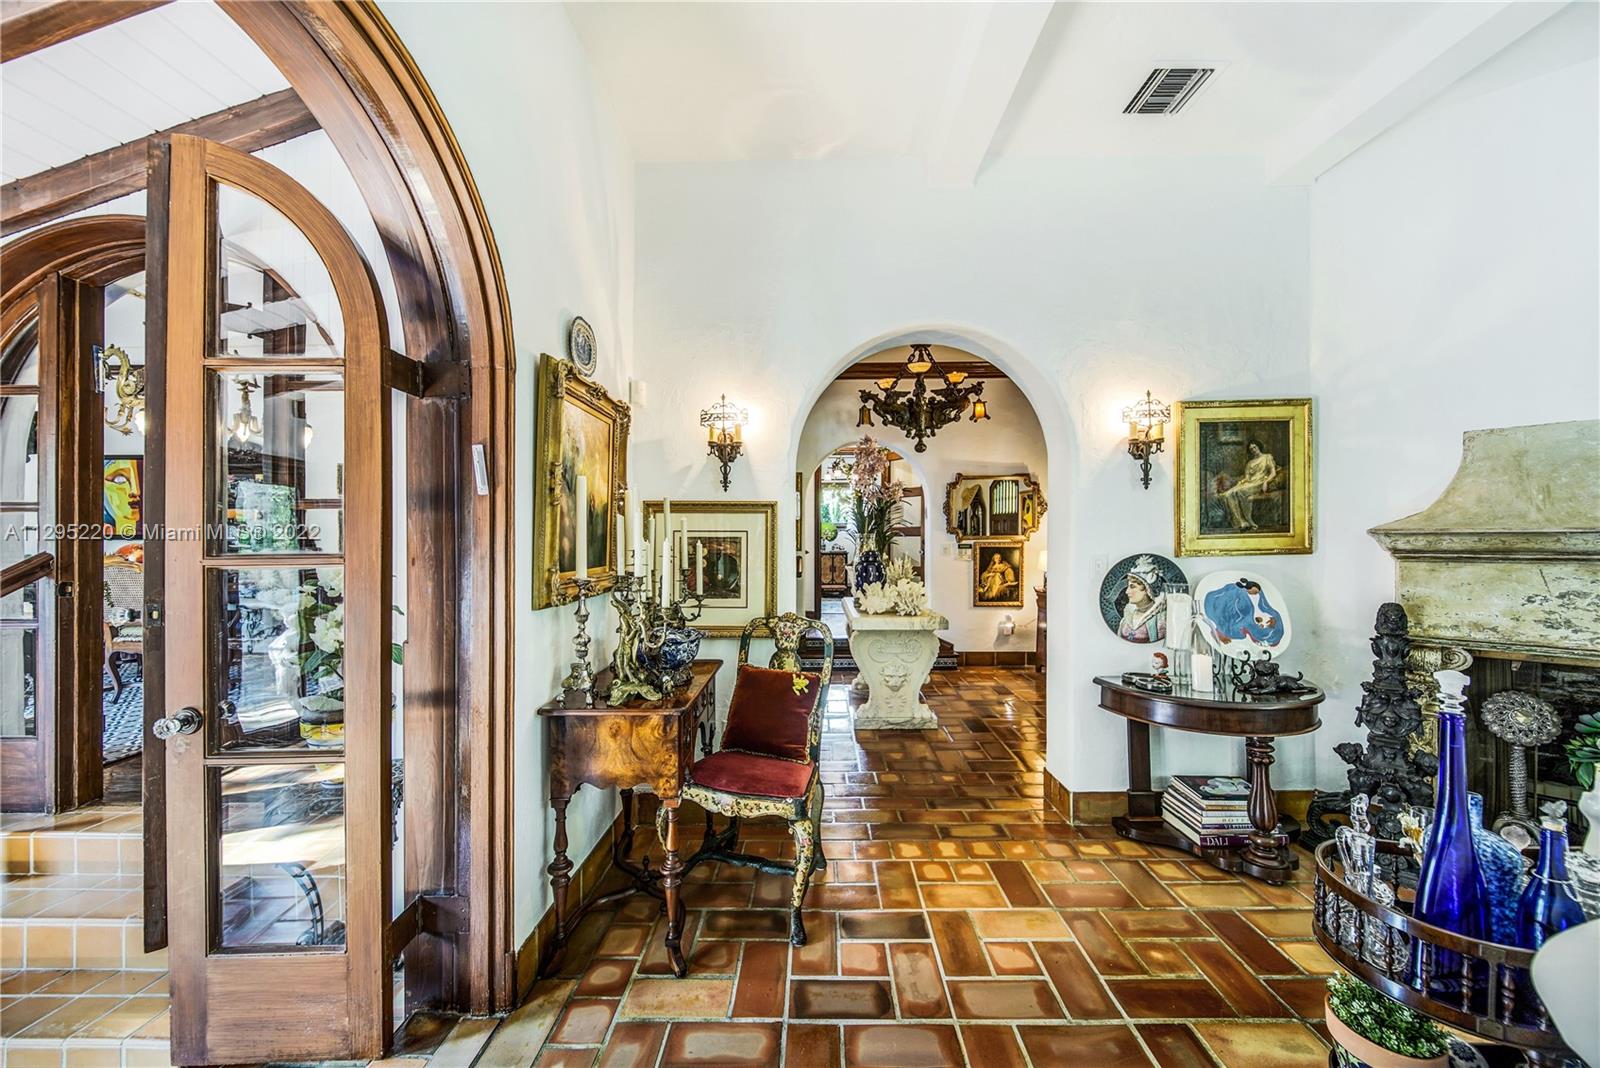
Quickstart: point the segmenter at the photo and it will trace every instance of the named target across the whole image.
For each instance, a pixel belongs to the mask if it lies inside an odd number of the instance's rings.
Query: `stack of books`
[[[1233,776],[1179,775],[1172,778],[1162,800],[1163,816],[1167,823],[1197,845],[1207,848],[1228,848],[1246,845],[1252,828],[1248,814],[1249,785],[1246,780]]]

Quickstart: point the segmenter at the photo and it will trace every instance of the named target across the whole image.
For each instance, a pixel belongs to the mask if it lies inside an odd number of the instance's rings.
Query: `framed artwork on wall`
[[[704,598],[701,614],[692,625],[712,637],[739,637],[751,618],[777,614],[777,501],[672,501],[671,530],[662,520],[662,501],[643,502],[651,560],[660,561],[663,539],[670,537],[672,558],[680,562],[681,579]]]
[[[532,599],[536,609],[569,602],[574,598],[578,559],[575,501],[578,475],[586,476],[588,545],[582,547],[584,572],[599,593],[611,589],[615,575],[617,523],[626,487],[627,440],[631,417],[627,403],[614,399],[599,384],[580,376],[572,362],[541,355],[534,469],[535,538]]]
[[[1018,541],[977,541],[972,544],[973,578],[973,590],[972,603],[974,607],[1022,607],[1025,583],[1024,568],[1024,545]]]
[[[139,538],[143,536],[142,517],[143,458],[139,456],[105,456],[103,463],[102,506],[102,522],[105,538]]]
[[[1177,427],[1175,508],[1176,556],[1305,554],[1313,551],[1312,425],[1310,399],[1180,402],[1174,407]]]
[[[1037,482],[1027,473],[995,475],[957,475],[945,488],[943,508],[947,532],[962,544],[984,539],[1012,538],[1024,541],[1037,530],[1047,505]]]

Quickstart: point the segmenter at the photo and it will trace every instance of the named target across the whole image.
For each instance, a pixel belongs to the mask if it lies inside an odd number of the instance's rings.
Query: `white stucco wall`
[[[1371,667],[1370,637],[1376,605],[1394,597],[1393,561],[1363,531],[1417,511],[1434,501],[1455,473],[1464,430],[1600,417],[1600,194],[1600,69],[1595,60],[1597,7],[1579,3],[1469,76],[1421,112],[1369,144],[1318,180],[1312,192],[1312,389],[1319,398],[1319,546],[1311,573],[1322,623],[1307,669],[1331,691],[1319,744],[1318,777],[1324,787],[1342,787],[1346,767],[1332,752],[1333,743],[1362,736],[1352,712]],[[1570,457],[1600,480],[1600,457]]]
[[[595,328],[600,354],[597,381],[621,397],[632,368],[633,216],[632,166],[592,84],[584,55],[563,6],[550,4],[426,4],[387,2],[382,5],[435,92],[462,147],[491,221],[511,297],[515,340],[518,486],[515,517],[516,657],[514,790],[515,938],[524,939],[551,902],[543,869],[549,861],[553,828],[547,797],[545,737],[533,711],[553,695],[571,655],[572,610],[532,611],[532,464],[539,353],[564,354],[569,320],[580,314]],[[616,794],[582,790],[569,809],[570,851],[578,859],[587,853],[616,813]],[[590,655],[600,662],[609,657],[614,627],[602,600],[595,600],[589,632],[600,637]]]

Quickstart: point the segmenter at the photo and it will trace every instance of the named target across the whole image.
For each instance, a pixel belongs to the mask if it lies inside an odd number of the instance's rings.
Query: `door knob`
[[[199,729],[202,717],[199,710],[191,707],[180,708],[173,716],[158,719],[152,726],[152,731],[156,738],[166,740],[176,736],[195,733]]]

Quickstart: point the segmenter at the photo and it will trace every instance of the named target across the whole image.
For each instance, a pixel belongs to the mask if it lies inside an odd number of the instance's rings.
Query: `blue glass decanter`
[[[1517,904],[1515,926],[1515,944],[1530,949],[1538,949],[1553,935],[1585,921],[1586,917],[1573,891],[1568,877],[1566,824],[1562,818],[1546,816],[1541,820],[1540,851],[1537,865]]]
[[[1484,827],[1484,800],[1479,793],[1469,793],[1468,798],[1473,843],[1485,885],[1490,938],[1495,942],[1505,945],[1516,945],[1516,921],[1519,891],[1522,885],[1525,870],[1521,853],[1508,841]]]
[[[1474,842],[1467,798],[1464,705],[1468,676],[1456,671],[1436,672],[1442,696],[1439,714],[1440,761],[1435,784],[1435,811],[1430,845],[1422,858],[1413,913],[1418,920],[1470,938],[1488,937],[1487,894]],[[1419,940],[1413,947],[1410,974],[1412,985],[1420,989],[1426,980],[1427,991],[1437,996],[1460,995],[1462,959],[1458,953],[1442,949],[1433,950],[1432,966],[1425,968],[1427,951]]]

